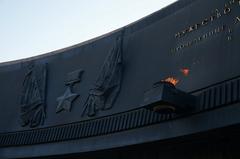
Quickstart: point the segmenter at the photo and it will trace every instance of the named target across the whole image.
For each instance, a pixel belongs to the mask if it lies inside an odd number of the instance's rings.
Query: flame
[[[175,87],[179,82],[179,80],[173,77],[169,77],[164,80],[161,81],[165,82],[168,82],[174,85]]]
[[[180,69],[180,70],[184,76],[188,76],[190,72],[191,71],[187,68],[184,68]]]

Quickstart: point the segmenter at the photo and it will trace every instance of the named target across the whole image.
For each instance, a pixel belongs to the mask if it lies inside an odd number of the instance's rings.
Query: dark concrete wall
[[[240,23],[237,18],[240,16],[240,5],[236,0],[234,4],[230,4],[230,0],[182,0],[139,21],[100,38],[71,47],[34,58],[9,63],[1,64],[0,71],[0,133],[37,129],[93,119],[131,110],[140,107],[144,96],[144,92],[150,88],[154,83],[170,77],[174,77],[178,79],[180,83],[175,87],[187,92],[193,93],[221,82],[236,78],[240,76],[239,62],[240,56],[239,52],[240,48]],[[92,117],[82,116],[84,105],[88,97],[90,90],[101,72],[101,68],[105,60],[117,39],[122,34],[123,73],[120,92],[113,104],[111,109],[99,112],[96,116]],[[22,127],[20,123],[21,119],[21,100],[24,78],[26,77],[27,67],[31,60],[37,66],[41,66],[47,63],[46,93],[45,91],[46,99],[45,107],[46,117],[43,124],[34,128]],[[56,108],[58,104],[57,98],[63,95],[66,88],[65,83],[68,73],[79,69],[83,69],[84,73],[80,82],[74,85],[74,93],[81,95],[72,104],[71,112],[66,112],[56,113]],[[193,31],[188,30],[186,34],[181,37],[176,37],[176,34],[197,24],[197,28]],[[181,69],[185,68],[190,69],[189,76],[182,75]],[[216,9],[222,15],[216,18]],[[208,20],[215,14],[215,19]],[[204,21],[207,17],[208,21]]]
[[[223,12],[224,4],[229,1],[224,0],[212,1],[202,0],[189,3],[188,1],[181,1],[138,22],[127,27],[124,36],[123,53],[124,67],[124,71],[121,91],[113,107],[110,111],[101,112],[99,116],[120,112],[139,107],[142,101],[144,92],[151,87],[153,83],[171,76],[179,78],[180,82],[177,87],[185,91],[194,91],[211,85],[240,75],[239,66],[239,24],[234,23],[235,19],[239,14],[239,6],[236,4],[231,6],[232,12],[216,20],[181,38],[175,38],[175,33],[181,31],[190,25],[201,22],[204,18],[209,17],[216,8]],[[46,105],[46,112],[47,116],[44,126],[49,126],[87,119],[80,116],[83,109],[83,105],[87,98],[89,89],[95,81],[99,73],[104,60],[114,43],[115,39],[120,33],[115,31],[115,33],[84,45],[75,47],[61,51],[59,53],[34,60],[37,65],[44,63],[48,63],[48,71]],[[24,61],[9,65],[3,65],[0,69],[0,82],[1,88],[0,92],[1,114],[1,132],[23,130],[19,123],[19,115],[20,107],[19,103],[21,94],[22,84],[26,70]],[[64,81],[68,73],[80,68],[85,70],[81,83],[76,86],[75,91],[81,95],[73,105],[72,113],[66,113],[56,114],[55,111],[57,103],[56,100],[65,91]],[[191,41],[198,37],[210,32],[223,25],[227,28],[223,32],[213,35],[190,47],[181,50],[177,52],[171,52],[172,49],[185,42]],[[190,76],[184,77],[179,70],[186,67],[190,69]],[[232,33],[228,33],[228,29],[232,29]],[[227,40],[228,36],[231,36],[232,40]]]

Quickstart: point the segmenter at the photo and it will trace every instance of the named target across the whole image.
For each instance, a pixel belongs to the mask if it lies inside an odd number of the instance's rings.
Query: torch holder
[[[174,113],[172,112],[179,113],[183,113],[187,112],[192,111],[194,107],[196,104],[196,97],[192,95],[175,88],[176,87],[172,84],[168,82],[161,81],[159,82],[154,84],[151,89],[145,92],[144,95],[144,100],[142,104],[142,106],[143,106],[154,111],[161,113]]]

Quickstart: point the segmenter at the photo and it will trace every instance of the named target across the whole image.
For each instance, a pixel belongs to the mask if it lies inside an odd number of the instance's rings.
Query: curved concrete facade
[[[0,64],[0,103],[1,107],[0,116],[0,143],[1,147],[0,156],[9,158],[50,156],[55,155],[63,155],[103,150],[148,142],[152,142],[184,136],[236,124],[240,122],[238,106],[240,99],[239,91],[240,85],[239,54],[240,14],[238,1],[224,0],[181,0],[134,23],[102,36],[86,42],[36,57]],[[155,111],[143,103],[148,99],[146,92],[153,89],[156,83],[164,80],[176,84],[174,88],[194,97],[196,100],[190,111],[163,113]],[[170,99],[177,101],[178,105],[186,102],[181,97],[180,102],[175,97]],[[166,100],[162,95],[161,100]]]

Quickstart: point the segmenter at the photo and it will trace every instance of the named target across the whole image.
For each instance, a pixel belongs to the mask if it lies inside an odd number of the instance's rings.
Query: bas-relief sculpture
[[[82,75],[85,72],[81,69],[74,71],[68,74],[67,79],[65,83],[65,84],[67,87],[67,88],[63,95],[57,98],[58,105],[57,105],[56,109],[56,113],[60,113],[60,112],[65,110],[66,111],[70,112],[72,107],[73,102],[80,96],[77,94],[72,92],[72,91],[74,84],[79,83],[81,81]]]
[[[84,109],[82,113],[82,117],[86,115],[90,117],[96,115],[98,111],[111,109],[120,91],[121,86],[122,74],[123,65],[122,60],[122,51],[123,31],[120,36],[118,36],[114,45],[107,56],[103,65],[100,73],[94,85],[90,90],[86,101],[84,105]],[[58,97],[57,100],[58,104],[56,108],[56,114],[64,110],[70,112],[72,105],[75,100],[79,95],[72,92],[72,88],[74,84],[80,82],[82,74],[83,74],[83,70],[78,70],[69,74],[66,83],[67,88],[65,92],[62,96]]]
[[[67,88],[63,95],[57,98],[57,100],[58,104],[56,109],[56,113],[58,113],[64,110],[69,111],[70,113],[72,105],[73,102],[79,95],[75,93],[72,93],[72,91],[70,87],[67,87]]]
[[[46,64],[38,66],[35,66],[35,64],[31,63],[28,66],[27,74],[26,72],[22,85],[22,92],[20,105],[21,109],[21,124],[23,127],[27,126],[31,127],[35,127],[40,125],[43,124],[46,116],[46,111],[45,113],[46,105],[45,100],[46,94],[46,90],[47,70],[47,66]]]
[[[123,64],[122,57],[122,53],[123,33],[121,33],[121,34],[116,40],[115,44],[107,56],[103,65],[100,73],[93,87],[93,88],[90,89],[88,97],[84,105],[84,109],[82,113],[82,117],[86,115],[90,117],[95,116],[99,111],[111,109],[120,91],[122,78]]]
[[[88,97],[84,105],[84,109],[81,116],[87,115],[90,117],[96,115],[98,111],[102,110],[106,110],[111,109],[120,91],[121,86],[123,66],[122,59],[122,52],[123,32],[117,39],[113,47],[106,58],[99,75],[92,89],[90,89]],[[36,67],[32,62],[28,67],[28,71],[25,76],[23,83],[23,92],[21,98],[21,125],[24,126],[36,127],[44,123],[46,115],[45,103],[47,70],[46,65]],[[73,102],[79,97],[79,94],[73,92],[73,86],[81,81],[82,75],[84,72],[84,70],[80,69],[69,73],[65,82],[66,88],[65,92],[60,96],[57,99],[56,113],[59,113],[63,111],[67,111],[70,112],[72,107]]]

